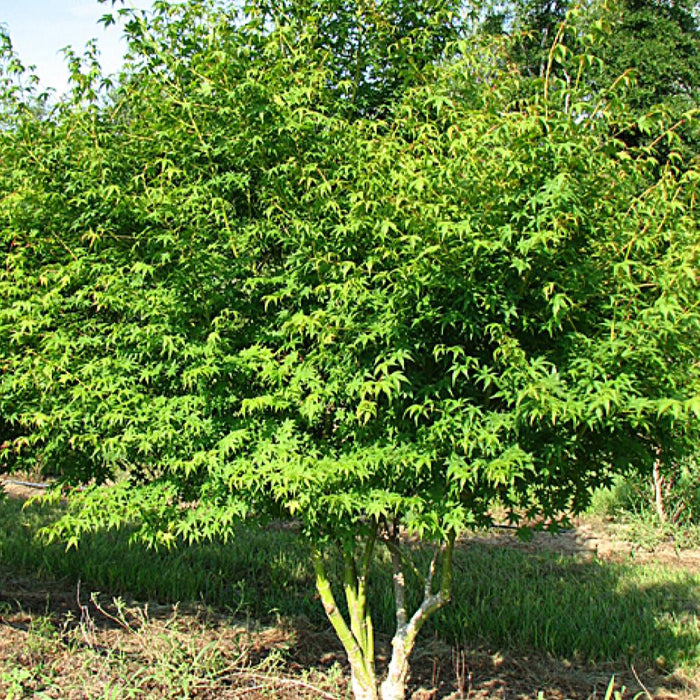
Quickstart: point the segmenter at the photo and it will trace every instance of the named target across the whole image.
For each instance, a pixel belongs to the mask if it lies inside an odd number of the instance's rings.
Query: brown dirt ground
[[[0,571],[0,697],[81,699],[187,697],[208,700],[222,698],[300,700],[315,698],[340,699],[348,697],[347,674],[343,653],[331,632],[320,632],[299,620],[265,628],[199,607],[131,605],[119,611],[113,601],[55,583],[38,582]],[[627,687],[622,699],[700,700],[700,678],[688,678],[676,674],[664,677],[649,672],[639,676],[634,668],[621,669],[605,665],[583,666],[537,655],[512,655],[481,648],[460,650],[430,639],[414,653],[410,697],[414,700],[541,700],[601,700],[613,673],[619,689]],[[662,563],[695,572],[700,571],[700,550],[679,551],[665,545],[652,552],[643,551],[624,538],[624,529],[611,523],[579,521],[572,529],[555,536],[538,532],[530,542],[520,542],[507,531],[467,538],[469,542],[537,551],[548,549],[575,556]],[[11,497],[24,499],[38,492],[34,489],[7,483],[4,488]],[[389,645],[387,639],[378,641],[380,665]]]

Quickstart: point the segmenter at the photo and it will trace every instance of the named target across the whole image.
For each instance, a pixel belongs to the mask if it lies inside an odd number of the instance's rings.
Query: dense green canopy
[[[389,26],[381,11],[400,12],[404,3],[359,4],[328,19],[318,9],[270,17],[253,5],[246,15],[195,0],[177,5],[159,2],[152,17],[124,10],[131,55],[117,86],[102,95],[95,66],[74,61],[74,95],[48,112],[31,108],[10,75],[3,96],[8,122],[0,133],[0,413],[13,432],[2,446],[7,459],[31,459],[71,483],[92,483],[57,530],[72,536],[95,526],[138,522],[141,536],[164,543],[232,533],[232,524],[244,517],[295,518],[316,543],[340,541],[352,558],[357,536],[395,543],[399,525],[438,542],[473,524],[487,524],[497,503],[513,521],[552,520],[586,504],[590,490],[616,473],[648,467],[660,451],[666,459],[691,449],[698,417],[698,167],[626,104],[622,85],[595,93],[581,77],[589,62],[579,14],[560,27],[544,73],[534,84],[511,67],[501,40],[479,39],[447,24],[445,3],[427,3],[422,22],[385,34],[356,74],[347,69],[359,40],[350,28],[342,54],[327,27],[346,16],[354,27]],[[617,137],[631,127],[650,132],[652,146],[636,148]],[[368,655],[367,630],[353,621],[353,637]]]

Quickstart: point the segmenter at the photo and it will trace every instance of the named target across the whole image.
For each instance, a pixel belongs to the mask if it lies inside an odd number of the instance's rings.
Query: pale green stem
[[[363,653],[368,674],[375,676],[374,661],[374,637],[371,616],[368,611],[366,594],[368,576],[378,531],[378,523],[375,523],[367,539],[363,554],[359,563],[359,570],[351,551],[343,551],[344,567],[344,584],[347,603],[350,616],[351,630]]]
[[[357,586],[351,586],[346,561],[346,583],[345,590],[348,604],[352,630],[348,625],[337,606],[320,551],[314,549],[312,556],[316,577],[316,585],[326,614],[346,652],[351,667],[353,692],[358,700],[374,700],[377,696],[377,688],[373,656],[373,643],[367,644],[366,640],[371,637],[371,623],[362,625],[359,615],[359,605],[360,599]],[[370,617],[365,614],[365,621]],[[368,652],[372,653],[368,658]]]
[[[367,590],[367,581],[369,576],[369,572],[379,529],[379,522],[374,522],[372,529],[368,537],[364,552],[361,560],[358,581],[358,595],[361,606],[361,618],[363,622],[364,640],[364,646],[367,660],[372,664],[372,672],[374,675],[374,637],[373,626],[371,615],[368,610],[366,594]]]

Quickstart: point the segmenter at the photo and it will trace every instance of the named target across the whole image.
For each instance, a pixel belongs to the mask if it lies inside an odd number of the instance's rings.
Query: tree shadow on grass
[[[663,687],[674,681],[663,675],[679,667],[700,668],[700,589],[698,577],[682,571],[586,558],[573,554],[527,551],[477,541],[461,545],[456,555],[454,600],[426,629],[414,663],[414,685],[437,690],[436,698],[471,688],[472,697],[536,697],[541,690],[546,698],[588,698],[597,687],[598,694],[613,673],[630,688],[640,688],[631,667],[656,697],[664,697]],[[149,618],[170,619],[176,603],[223,625],[228,620],[255,620],[284,630],[284,657],[289,664],[323,670],[342,659],[342,652],[330,633],[314,590],[308,548],[292,530],[241,529],[229,543],[210,543],[157,552],[129,543],[129,532],[100,532],[85,539],[77,550],[66,551],[61,544],[45,545],[33,533],[54,514],[45,508],[22,509],[20,504],[6,500],[0,504],[0,606],[58,615],[70,614],[78,621],[86,605],[96,625],[117,627],[113,597],[148,603]],[[393,619],[390,569],[380,557],[374,568],[373,603],[380,651],[387,650]],[[685,679],[687,697],[700,694],[700,687]],[[102,591],[97,601],[107,614],[100,614],[89,597],[92,591]],[[258,649],[260,657],[276,646],[272,637]]]
[[[462,546],[455,559],[455,595],[451,608],[440,612],[433,630],[463,649],[501,650],[508,658],[529,656],[521,675],[530,677],[532,690],[545,690],[545,697],[558,697],[547,682],[547,668],[556,668],[560,686],[568,677],[579,692],[568,691],[563,697],[586,697],[581,684],[589,683],[589,695],[595,684],[601,697],[600,684],[614,674],[630,688],[642,689],[636,673],[656,697],[672,697],[663,689],[679,684],[667,675],[676,668],[693,669],[694,682],[682,674],[688,698],[700,696],[697,680],[700,663],[700,577],[679,569],[602,560],[594,557],[548,551],[526,551],[479,542]]]

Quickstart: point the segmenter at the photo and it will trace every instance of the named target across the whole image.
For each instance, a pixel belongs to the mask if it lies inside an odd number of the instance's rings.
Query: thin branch
[[[453,570],[453,557],[455,538],[455,533],[451,532],[442,546],[436,547],[430,567],[430,571],[426,583],[423,602],[410,619],[407,629],[406,642],[409,646],[409,653],[413,646],[417,635],[428,617],[448,603],[452,594]],[[435,594],[431,591],[438,560],[442,556],[440,590]]]
[[[670,127],[656,138],[647,148],[652,148],[667,135],[675,131],[675,130],[686,122],[686,118],[683,118],[677,122],[677,123]]]
[[[441,579],[441,589],[440,593],[444,600],[443,605],[451,600],[452,595],[453,575],[453,563],[454,547],[456,539],[456,533],[452,530],[448,535],[447,542],[443,553]]]
[[[379,530],[379,522],[375,520],[373,524],[371,533],[368,539],[363,556],[361,560],[360,575],[363,581],[367,579],[372,558]]]
[[[382,539],[392,554],[396,553],[401,558],[403,565],[408,566],[413,574],[417,577],[421,585],[425,585],[425,577],[408,554],[404,552],[398,544],[398,536],[392,535]]]
[[[612,84],[608,89],[604,91],[599,102],[596,105],[590,116],[590,120],[594,119],[603,106],[604,102],[603,100],[605,96],[614,91],[619,83],[627,78],[632,71],[632,69],[627,69],[619,76],[614,80]]]
[[[567,20],[561,22],[556,35],[549,52],[547,65],[545,75],[544,90],[545,110],[548,110],[547,99],[548,101],[549,82],[551,70],[554,60],[554,53],[557,47],[561,43],[561,39],[564,31],[567,26]]]
[[[649,700],[653,700],[653,697],[649,690],[641,680],[633,664],[631,664],[630,667],[633,674],[638,683],[645,693],[648,699]]]
[[[425,579],[424,592],[424,600],[432,596],[432,586],[434,577],[437,567],[437,563],[443,549],[443,545],[435,548],[429,569],[427,578]]]
[[[374,631],[371,617],[367,612],[367,581],[379,530],[379,523],[376,519],[372,525],[371,529],[360,564],[360,571],[358,577],[358,614],[362,620],[363,642],[363,646],[368,663],[374,667]]]
[[[125,620],[111,614],[101,606],[97,597],[98,594],[93,592],[91,595],[91,601],[95,607],[102,615],[111,620],[129,633],[135,634],[136,632]]]
[[[397,631],[403,630],[407,622],[407,617],[405,603],[405,579],[401,556],[397,546],[390,548],[392,560],[393,582],[396,612],[396,621]]]

